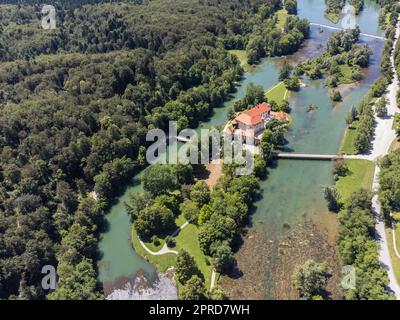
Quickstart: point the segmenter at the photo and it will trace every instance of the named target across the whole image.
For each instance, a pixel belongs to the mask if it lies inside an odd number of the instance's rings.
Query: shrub
[[[176,246],[176,242],[175,238],[171,236],[167,236],[165,239],[165,241],[168,247],[174,247]]]
[[[339,91],[333,90],[332,90],[330,95],[330,99],[335,102],[338,102],[342,100],[342,97]]]
[[[155,235],[154,234],[151,238],[151,242],[156,246],[159,246],[160,244],[160,239]]]

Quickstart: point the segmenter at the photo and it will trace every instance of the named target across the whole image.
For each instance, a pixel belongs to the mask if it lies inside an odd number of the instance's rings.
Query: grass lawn
[[[340,177],[338,181],[336,182],[336,186],[342,197],[343,202],[346,203],[350,195],[354,192],[361,188],[372,190],[372,185],[375,167],[375,165],[373,162],[365,160],[345,160],[346,165],[347,164],[349,172],[345,177]]]
[[[277,10],[278,21],[276,27],[281,30],[284,26],[285,24],[286,18],[288,15],[287,11],[286,9],[282,9],[278,11]]]
[[[156,252],[160,250],[164,245],[165,242],[164,239],[160,238],[157,239],[159,239],[159,244],[157,245],[156,246],[153,242],[149,241],[151,242],[144,242],[147,248],[149,248],[151,251]]]
[[[394,271],[397,282],[400,284],[400,258],[398,258],[394,250],[393,237],[393,229],[386,228],[386,229],[388,244]],[[400,213],[394,213],[393,216],[395,221],[394,228],[396,239],[396,243],[398,253],[400,250]]]
[[[159,241],[159,243],[160,244],[156,245],[151,241],[148,242],[144,241],[143,241],[148,249],[149,249],[154,252],[156,252],[158,251],[164,246],[165,242],[165,236],[168,235],[167,233],[166,235],[160,236],[158,237]],[[177,216],[175,220],[176,228],[177,228],[183,225],[186,221],[185,217],[181,214],[182,215]]]
[[[280,103],[285,99],[287,100],[289,96],[289,92],[286,88],[283,82],[281,82],[276,85],[273,86],[273,87],[266,90],[265,97],[269,100],[267,101],[272,101],[272,100],[278,103]]]
[[[207,265],[206,255],[201,251],[198,239],[198,227],[192,224],[189,224],[177,235],[176,240],[176,246],[174,250],[184,249],[192,255],[196,262],[205,279],[206,288],[209,288],[211,279],[212,269],[211,265]]]
[[[333,23],[336,24],[338,23],[342,16],[342,14],[332,13],[325,13],[324,16]]]
[[[353,155],[357,153],[355,148],[354,146],[354,142],[356,135],[356,130],[358,123],[358,121],[354,121],[346,130],[343,137],[340,149],[340,153],[342,154]]]
[[[198,239],[198,228],[193,224],[188,224],[175,238],[176,242],[176,246],[170,249],[177,251],[184,249],[192,255],[204,277],[206,287],[209,289],[212,271],[212,266],[207,264],[207,259],[203,252],[201,251]],[[176,263],[176,254],[168,254],[155,256],[150,254],[144,249],[140,243],[136,232],[132,226],[132,243],[134,248],[137,253],[156,267],[160,272],[164,272]],[[165,242],[163,239],[160,239],[160,245],[156,246],[150,242],[144,242],[147,248],[155,252],[161,249]],[[175,219],[177,225],[180,226],[186,221],[182,214]]]
[[[136,253],[155,266],[157,270],[161,272],[165,272],[168,268],[174,265],[175,265],[176,259],[176,255],[171,253],[163,255],[158,256],[154,256],[150,254],[144,249],[140,243],[136,232],[133,226],[132,225],[131,237],[132,243]],[[154,249],[150,248],[148,249],[152,250]],[[158,250],[153,250],[156,251]]]
[[[239,60],[241,65],[245,72],[249,70],[251,66],[249,65],[247,61],[248,61],[247,54],[245,50],[228,50],[229,53],[236,56]]]

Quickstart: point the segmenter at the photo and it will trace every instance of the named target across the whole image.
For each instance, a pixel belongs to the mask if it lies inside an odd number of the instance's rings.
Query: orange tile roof
[[[249,110],[245,111],[235,118],[236,121],[243,123],[247,125],[256,125],[263,121],[263,120],[261,116],[263,113],[269,113],[271,110],[271,106],[268,104],[264,102]]]
[[[286,113],[281,111],[282,112],[271,112],[271,116],[272,116],[276,119],[280,121],[282,121],[282,122],[287,120],[287,115]]]

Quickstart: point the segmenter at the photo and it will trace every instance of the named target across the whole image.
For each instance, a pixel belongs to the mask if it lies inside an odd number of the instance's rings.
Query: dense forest
[[[263,56],[291,53],[295,48],[288,46],[289,36],[296,36],[296,48],[308,34],[308,23],[290,15],[284,30],[274,29],[275,12],[281,8],[280,1],[240,0],[219,1],[169,0],[140,1],[90,1],[56,2],[57,26],[55,30],[41,30],[41,5],[11,4],[0,5],[0,94],[0,231],[0,298],[38,299],[46,296],[40,285],[42,265],[58,265],[59,287],[48,297],[54,299],[94,299],[99,297],[96,264],[96,243],[105,210],[113,198],[138,170],[144,167],[145,135],[153,127],[166,128],[169,119],[177,121],[180,128],[195,127],[229,96],[243,71],[237,58],[227,53],[227,49],[261,48]],[[284,39],[271,52],[265,52],[265,38],[260,39],[260,33]],[[258,29],[262,25],[268,29]]]

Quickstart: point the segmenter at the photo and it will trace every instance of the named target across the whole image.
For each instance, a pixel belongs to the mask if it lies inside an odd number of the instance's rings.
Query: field
[[[348,167],[348,172],[346,176],[342,177],[336,182],[336,186],[342,197],[343,202],[345,203],[351,194],[361,188],[371,190],[372,188],[373,177],[375,169],[375,163],[365,160],[344,160]]]
[[[279,83],[266,91],[265,96],[266,97],[268,101],[274,101],[278,103],[280,103],[284,100],[286,99],[287,100],[289,96],[289,92],[286,88],[283,82],[281,82]]]
[[[354,147],[354,142],[356,135],[356,130],[358,122],[359,121],[354,121],[346,130],[343,137],[342,142],[340,149],[340,153],[342,154],[353,155],[357,153],[355,148]]]

